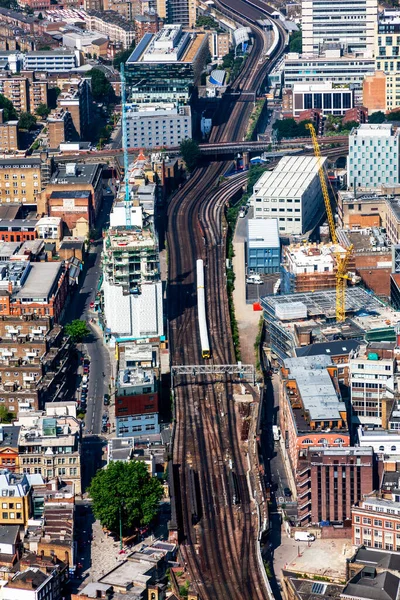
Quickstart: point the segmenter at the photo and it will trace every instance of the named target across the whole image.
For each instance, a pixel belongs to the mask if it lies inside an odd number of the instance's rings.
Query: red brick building
[[[374,488],[374,479],[373,449],[348,447],[330,448],[310,447],[300,461],[296,474],[298,510],[298,518],[302,524],[326,522],[340,524],[351,521],[351,509],[354,504],[362,499],[365,494],[371,493]]]

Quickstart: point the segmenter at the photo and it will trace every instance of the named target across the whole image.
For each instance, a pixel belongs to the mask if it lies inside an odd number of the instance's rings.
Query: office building
[[[107,37],[112,43],[120,43],[124,49],[130,48],[135,38],[135,30],[133,24],[117,13],[113,11],[104,11],[90,10],[85,15],[85,20],[86,26],[89,31],[94,31]]]
[[[376,71],[385,73],[385,102],[381,108],[388,111],[398,108],[400,105],[400,55],[399,51],[400,45],[400,10],[384,10],[379,13],[375,38],[375,61]]]
[[[280,243],[277,219],[249,219],[247,222],[247,263],[248,271],[259,273],[276,273],[280,271]]]
[[[363,424],[380,425],[382,421],[382,403],[388,397],[387,394],[392,394],[394,389],[394,376],[396,369],[396,364],[393,356],[386,358],[380,358],[378,354],[368,347],[359,352],[351,359],[349,364],[351,380],[351,389],[352,421],[357,424]]]
[[[49,479],[57,478],[61,481],[74,484],[75,494],[81,494],[81,426],[76,417],[75,402],[65,403],[46,403],[46,412],[25,412],[19,414],[18,423],[20,430],[18,446],[19,452],[19,465],[20,473],[29,474],[35,473]]]
[[[400,503],[392,500],[377,498],[379,497],[371,496],[360,501],[352,510],[352,541],[354,545],[362,545],[373,548],[400,552]]]
[[[216,31],[208,32],[209,38],[209,47],[212,59],[215,60],[222,59],[225,55],[229,54],[230,46],[230,34],[227,32]]]
[[[309,524],[329,523],[342,524],[351,519],[353,505],[362,500],[365,494],[371,493],[374,488],[373,476],[374,470],[373,452],[372,448],[339,447],[316,447],[310,446],[303,454],[299,462],[296,474],[297,502],[297,516],[302,526]]]
[[[254,217],[265,219],[278,219],[280,236],[305,234],[315,226],[323,212],[323,199],[318,172],[319,164],[317,158],[304,156],[294,157],[287,156],[281,159],[273,171],[268,171],[263,174],[254,186],[251,199],[254,209]]]
[[[50,51],[39,51],[29,52],[24,55],[23,62],[23,67],[25,71],[42,71],[51,73],[58,72],[67,72],[73,70],[80,65],[79,51],[59,50],[52,50]]]
[[[350,0],[302,0],[302,52],[308,54],[318,54],[325,47],[330,44],[336,44],[346,52],[357,53],[362,53],[373,58],[374,44],[374,34],[377,15],[377,5],[376,0],[361,0],[356,4]]]
[[[347,412],[346,407],[340,396],[337,374],[338,368],[328,355],[284,359],[281,374],[282,383],[279,400],[279,423],[287,456],[294,474],[299,470],[301,458],[306,450],[310,447],[346,447],[350,445],[350,436],[347,424]]]
[[[353,130],[349,136],[349,149],[347,173],[348,186],[364,189],[375,189],[384,186],[399,186],[400,176],[400,160],[399,133],[390,123],[384,124],[363,124]]]
[[[129,148],[177,147],[184,140],[192,137],[191,111],[190,106],[181,106],[174,103],[166,103],[159,103],[131,104],[127,106],[127,139]]]
[[[370,114],[376,111],[386,111],[386,74],[382,71],[376,71],[371,75],[366,75],[362,87],[362,103],[369,112]]]
[[[134,102],[187,101],[191,94],[193,87],[198,84],[209,52],[207,34],[203,32],[196,31],[184,32],[181,25],[167,25],[154,35],[146,33],[126,62],[126,76],[130,100]]]
[[[307,54],[289,53],[285,55],[284,61],[283,72],[284,84],[285,88],[291,88],[296,84],[332,82],[334,84],[347,84],[354,90],[356,99],[360,98],[364,78],[373,74],[375,69],[374,59],[352,54],[344,54],[340,49],[324,50],[319,54]],[[279,66],[275,68],[279,71]]]
[[[160,428],[158,418],[159,405],[158,392],[158,381],[155,372],[151,369],[144,369],[140,367],[128,368],[120,361],[119,370],[116,381],[115,402],[115,408],[116,430],[118,437],[137,436],[149,433],[160,433]]]
[[[107,58],[109,43],[109,39],[96,32],[82,31],[78,28],[69,28],[63,35],[62,43],[64,47],[71,48],[76,48],[86,55],[95,56],[97,58]]]
[[[283,111],[287,114],[294,117],[298,117],[302,111],[309,110],[321,110],[323,116],[331,115],[336,116],[343,116],[347,110],[353,108],[353,93],[348,84],[337,84],[327,81],[323,83],[294,84],[292,89],[285,90],[285,94],[283,100]]]

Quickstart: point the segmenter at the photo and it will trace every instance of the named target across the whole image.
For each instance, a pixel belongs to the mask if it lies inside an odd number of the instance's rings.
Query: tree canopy
[[[22,129],[30,131],[32,129],[33,129],[36,124],[37,120],[35,116],[28,112],[21,112],[18,122],[19,128]]]
[[[98,69],[93,69],[87,73],[91,79],[93,100],[100,102],[99,101],[103,102],[108,100],[113,94],[113,89],[110,83],[102,70]]]
[[[301,30],[293,32],[290,36],[289,44],[289,48],[290,52],[302,53],[302,32]]]
[[[50,113],[51,112],[47,105],[43,103],[40,103],[36,110],[36,114],[40,117],[43,118],[47,118],[47,117]]]
[[[5,95],[0,94],[0,108],[3,109],[3,113],[4,121],[15,120],[19,117],[18,116],[13,104],[9,99],[4,96]]]
[[[15,414],[11,412],[7,409],[7,407],[2,405],[1,407],[0,405],[0,423],[11,423],[15,417]]]
[[[120,511],[123,531],[127,531],[140,526],[148,525],[156,515],[163,492],[161,483],[157,478],[151,477],[146,466],[143,462],[136,461],[126,462],[119,461],[111,463],[104,469],[97,472],[90,485],[89,493],[93,502],[93,512],[96,518],[100,520],[102,526],[114,532],[118,532]]]
[[[379,111],[371,113],[368,118],[368,122],[374,124],[379,124],[384,122],[385,120],[385,115],[382,111]]]
[[[277,131],[278,139],[285,138],[308,137],[310,136],[310,131],[306,128],[306,124],[311,122],[309,120],[305,120],[298,123],[293,118],[284,119],[275,121],[273,125],[273,129]]]
[[[82,342],[83,339],[89,335],[90,331],[86,324],[87,322],[77,319],[65,325],[65,330],[66,334],[72,338],[73,342],[78,343]]]
[[[121,63],[125,63],[128,59],[132,52],[135,46],[135,42],[131,43],[131,47],[127,49],[116,54],[113,60],[113,65],[116,69],[120,70],[120,67]]]
[[[201,155],[199,147],[196,141],[192,139],[186,139],[181,142],[180,147],[180,151],[182,155],[184,161],[189,172],[191,172],[195,169],[198,164]]]

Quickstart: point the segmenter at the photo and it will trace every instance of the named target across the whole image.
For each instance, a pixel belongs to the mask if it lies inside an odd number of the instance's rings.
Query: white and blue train
[[[202,358],[210,358],[211,356],[208,333],[206,314],[205,299],[204,276],[204,263],[202,259],[198,259],[196,262],[197,288],[198,321],[199,325],[200,337],[202,353]]]

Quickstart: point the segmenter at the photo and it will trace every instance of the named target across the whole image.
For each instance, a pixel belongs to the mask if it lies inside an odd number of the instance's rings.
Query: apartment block
[[[296,475],[298,519],[301,525],[327,523],[344,524],[352,519],[352,506],[363,499],[364,495],[372,493],[374,487],[373,476],[374,472],[373,449],[369,448],[341,447],[325,448],[310,446],[300,458]]]
[[[17,112],[27,112],[29,108],[28,82],[25,77],[15,76],[9,77],[7,73],[4,77],[2,73],[0,77],[0,93],[12,102]]]
[[[117,436],[122,437],[129,436],[142,435],[148,433],[159,433],[160,429],[158,419],[159,403],[158,398],[158,382],[155,372],[150,369],[143,369],[139,367],[132,368],[128,368],[121,362],[116,382],[115,403],[115,412]]]
[[[58,478],[62,481],[73,484],[75,494],[81,494],[81,430],[80,423],[73,414],[63,414],[63,403],[57,403],[59,407],[58,414],[51,410],[52,403],[46,405],[46,413],[19,413],[18,424],[21,428],[18,442],[19,456],[19,471],[26,474],[33,473],[40,474],[47,479]],[[67,406],[67,412],[75,413],[75,407]]]
[[[388,124],[363,124],[352,131],[349,137],[348,178],[348,185],[363,189],[374,189],[383,186],[398,186],[400,178],[400,162],[399,135],[392,125]]]
[[[111,42],[122,44],[123,48],[128,49],[132,44],[135,39],[135,29],[133,23],[122,17],[117,13],[113,11],[103,11],[89,10],[85,16],[86,27],[90,31],[95,31],[108,37]]]
[[[213,32],[209,32],[209,47],[212,59],[221,59],[229,53],[230,47],[230,34],[227,32],[211,31]]]
[[[61,110],[70,112],[73,128],[70,133],[71,139],[67,141],[83,139],[90,129],[90,124],[92,113],[92,105],[91,82],[90,78],[84,78],[77,80],[70,80],[67,87],[64,86],[57,100],[57,107]]]
[[[71,114],[68,110],[62,109],[51,111],[47,119],[48,139],[48,147],[51,149],[58,149],[61,144],[67,141],[71,141],[74,136],[74,126]]]
[[[354,545],[362,545],[373,548],[400,552],[400,502],[386,499],[382,499],[378,497],[370,496],[359,502],[352,510],[352,541]]]
[[[336,44],[346,52],[363,53],[367,56],[373,57],[374,45],[374,34],[377,15],[377,3],[373,0],[363,0],[356,4],[350,0],[302,0],[302,52],[308,54],[319,54],[320,50],[331,44]]]
[[[164,2],[167,10],[162,10],[163,14],[165,11],[168,22],[172,24],[181,24],[185,26],[193,28],[196,22],[196,2],[193,0],[162,0],[160,1]],[[160,0],[158,1],[157,4],[159,4]]]
[[[32,510],[31,505],[31,486],[27,477],[25,474],[8,473],[0,474],[0,492],[1,502],[0,525],[16,524],[25,528],[31,515]]]
[[[0,152],[9,153],[15,152],[19,150],[18,133],[18,121],[14,120],[16,121],[0,122]]]
[[[145,14],[140,14],[136,15],[133,19],[135,30],[135,36],[136,40],[140,41],[146,33],[150,33],[154,34],[159,31],[159,17],[156,13],[154,14],[147,13]]]
[[[273,171],[268,171],[263,174],[253,187],[253,193],[251,199],[254,209],[254,217],[265,219],[279,219],[279,235],[302,235],[315,225],[323,211],[323,201],[321,187],[318,172],[318,160],[314,157],[298,156],[300,157],[283,157]]]
[[[33,78],[28,79],[29,101],[30,112],[34,113],[40,105],[45,104],[47,107],[48,103],[48,81],[36,80]]]
[[[147,103],[143,104],[131,104],[127,106],[127,141],[130,148],[174,147],[178,146],[184,140],[192,137],[192,132],[191,111],[190,106],[180,106],[173,103]]]
[[[338,367],[333,362],[329,356],[317,356],[285,359],[281,371],[280,399],[279,403],[280,427],[284,441],[286,452],[294,474],[299,468],[299,462],[307,449],[311,447],[345,447],[350,445],[350,435],[348,430],[346,405],[341,398],[339,390],[337,373]]]
[[[37,204],[43,186],[45,185],[47,177],[47,167],[51,169],[51,164],[48,159],[42,160],[39,158],[26,157],[26,158],[0,159],[0,205],[11,202],[16,203]]]

